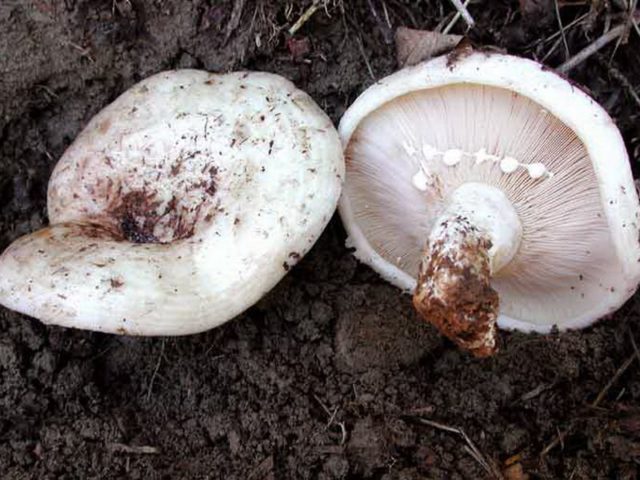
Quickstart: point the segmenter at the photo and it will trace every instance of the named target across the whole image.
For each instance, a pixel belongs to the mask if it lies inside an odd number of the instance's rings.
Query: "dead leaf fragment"
[[[446,53],[456,47],[463,37],[459,35],[444,34],[432,31],[411,29],[404,27],[399,27],[396,31],[395,37],[396,45],[396,56],[399,67],[403,67],[413,65],[442,54]]]
[[[503,472],[505,480],[529,480],[529,475],[525,473],[521,463],[515,463],[505,468]]]

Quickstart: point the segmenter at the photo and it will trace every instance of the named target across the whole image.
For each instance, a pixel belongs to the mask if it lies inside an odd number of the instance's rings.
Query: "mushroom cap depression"
[[[0,304],[52,324],[110,332],[140,335],[172,335],[194,333],[217,326],[245,310],[269,291],[314,244],[333,214],[341,189],[344,167],[341,145],[333,124],[309,96],[283,78],[273,74],[249,72],[220,75],[194,70],[163,71],[133,86],[93,118],[61,158],[50,179],[48,195],[49,227],[16,240],[0,257]]]
[[[397,72],[367,89],[346,112],[339,126],[348,170],[339,209],[356,256],[392,283],[405,290],[414,290],[426,238],[435,220],[447,205],[450,194],[464,183],[475,182],[499,188],[511,202],[522,226],[521,241],[514,254],[492,277],[491,284],[500,296],[499,327],[547,333],[554,325],[561,329],[583,327],[614,310],[633,294],[640,279],[639,205],[623,140],[609,115],[582,91],[536,62],[506,55],[475,52],[469,54],[444,56]]]

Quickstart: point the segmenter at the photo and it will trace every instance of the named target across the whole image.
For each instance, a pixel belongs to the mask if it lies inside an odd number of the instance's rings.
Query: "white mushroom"
[[[310,249],[333,214],[341,188],[345,168],[339,138],[331,122],[310,97],[279,76],[265,73],[212,74],[193,70],[163,72],[138,83],[94,117],[61,158],[50,179],[48,197],[50,227],[18,239],[0,256],[0,304],[52,324],[102,331],[140,335],[177,335],[203,331],[229,320],[261,298]]]
[[[635,290],[640,279],[639,205],[623,140],[608,114],[582,91],[535,62],[501,54],[470,53],[460,56],[458,52],[395,73],[366,90],[346,112],[339,127],[347,160],[347,177],[339,209],[356,256],[398,287],[414,293],[414,303],[420,313],[461,346],[481,356],[496,350],[496,324],[502,328],[542,332],[583,327],[618,308]]]

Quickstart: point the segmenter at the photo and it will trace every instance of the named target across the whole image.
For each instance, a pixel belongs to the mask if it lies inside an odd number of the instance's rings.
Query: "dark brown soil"
[[[344,246],[345,234],[336,216],[313,251],[263,301],[232,322],[208,333],[181,338],[129,338],[49,327],[4,309],[0,310],[0,478],[79,478],[386,479],[480,479],[484,478],[537,479],[635,479],[640,469],[640,362],[633,360],[607,391],[603,389],[634,351],[632,337],[640,338],[640,310],[634,298],[616,316],[584,331],[544,336],[507,333],[499,356],[479,361],[463,353],[414,318],[410,300],[353,259]],[[327,1],[290,40],[287,30],[312,2],[266,0],[0,0],[0,250],[16,238],[45,224],[46,185],[52,166],[89,118],[134,82],[162,69],[192,67],[216,71],[255,69],[281,73],[309,92],[336,122],[362,89],[395,69],[393,30],[399,26],[432,29],[449,21],[454,11],[449,0],[395,0]],[[640,108],[631,94],[640,92],[640,37],[631,29],[626,43],[612,44],[571,72],[571,78],[606,106],[622,130],[635,166],[640,157]],[[541,41],[559,30],[553,1],[474,1],[470,8],[478,24],[468,35],[476,45],[493,46],[526,56],[544,58],[556,40]],[[611,26],[626,20],[617,6],[624,1],[593,1],[560,8],[564,25],[593,9],[592,13],[565,31],[568,48],[573,55]],[[485,468],[462,436],[437,426],[461,427],[491,468]],[[562,41],[545,61],[552,68],[566,59]],[[464,34],[464,23],[459,20],[452,32]]]

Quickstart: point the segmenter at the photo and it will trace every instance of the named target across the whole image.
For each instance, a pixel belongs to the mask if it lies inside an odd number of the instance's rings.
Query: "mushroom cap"
[[[464,182],[483,182],[501,189],[512,203],[523,225],[522,243],[510,263],[493,276],[492,285],[500,295],[500,314],[497,324],[503,328],[547,332],[555,325],[560,329],[584,327],[617,308],[634,293],[640,279],[640,248],[638,234],[639,203],[622,137],[608,114],[583,91],[536,62],[503,54],[476,52],[460,55],[455,52],[397,72],[371,86],[349,107],[338,127],[345,151],[347,173],[339,210],[356,256],[393,284],[409,292],[414,290],[424,245],[435,219],[445,206],[449,195]]]
[[[341,191],[344,168],[341,144],[333,124],[309,96],[283,78],[269,73],[243,72],[222,75],[193,70],[161,72],[133,86],[93,118],[60,159],[50,179],[47,201],[51,226],[17,240],[0,256],[0,304],[48,323],[107,332],[141,335],[175,335],[199,332],[217,326],[242,312],[268,292],[314,244],[333,214]]]

